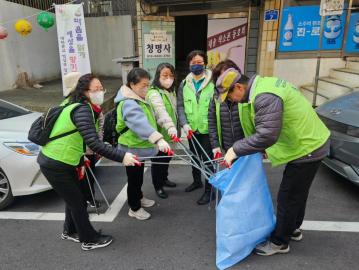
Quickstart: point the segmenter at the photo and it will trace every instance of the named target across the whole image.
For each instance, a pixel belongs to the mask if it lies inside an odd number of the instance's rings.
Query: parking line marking
[[[359,232],[359,222],[344,222],[324,221],[304,221],[302,226],[300,227],[304,230],[317,231],[323,231],[342,232]]]
[[[53,221],[62,221],[66,218],[64,213],[42,212],[26,212],[4,211],[0,211],[0,219],[15,220],[30,220]],[[116,218],[123,207],[127,200],[127,185],[126,183],[112,203],[110,208],[104,213],[99,215],[95,214],[90,214],[90,221],[97,222],[113,222],[115,218]],[[145,174],[148,168],[144,168],[144,172]]]

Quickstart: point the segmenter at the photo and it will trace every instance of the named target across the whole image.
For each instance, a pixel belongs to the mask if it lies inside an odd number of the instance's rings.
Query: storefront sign
[[[350,21],[349,23],[346,41],[345,48],[345,52],[350,53],[358,53],[359,51],[359,13],[352,13],[350,17]]]
[[[264,21],[276,21],[278,20],[278,16],[279,12],[278,10],[266,10],[264,16]]]
[[[157,21],[142,21],[142,58],[143,66],[150,74],[153,79],[158,65],[165,62],[169,63],[175,66],[175,26],[174,21],[165,21],[159,20]]]
[[[91,73],[91,69],[89,55],[83,8],[83,4],[69,4],[65,5],[55,5],[58,41],[62,76],[62,78],[67,74],[71,72],[79,72],[83,74]]]
[[[321,18],[319,14],[319,6],[297,6],[295,7],[287,7],[283,9],[279,45],[279,51],[282,52],[307,51],[314,51],[319,49],[319,42]],[[337,50],[341,49],[343,37],[346,12],[343,12],[342,16],[335,15],[326,17],[323,34],[322,49],[325,50]]]
[[[153,30],[149,34],[145,34],[144,37],[144,42],[145,58],[171,58],[172,56],[172,48],[173,44],[172,35],[167,33],[166,31],[160,30]]]
[[[229,19],[210,19],[208,22],[207,52],[208,56],[208,65],[211,69],[220,62],[226,59],[230,59],[236,63],[240,67],[243,72],[244,70],[245,60],[246,40],[248,29],[247,18],[233,18]]]

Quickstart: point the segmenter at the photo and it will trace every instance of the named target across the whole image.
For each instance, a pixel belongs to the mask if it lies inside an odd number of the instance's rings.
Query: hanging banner
[[[66,5],[55,5],[58,40],[62,77],[71,72],[79,72],[83,74],[91,73],[91,69],[89,55],[83,8],[83,4],[70,4]],[[65,90],[63,85],[63,92]]]
[[[165,62],[169,63],[175,66],[175,23],[173,18],[167,18],[163,21],[142,21],[142,58],[143,66],[150,74],[153,79],[158,65]]]
[[[289,7],[283,8],[281,19],[280,41],[279,48],[279,52],[306,51],[314,51],[319,49],[319,42],[321,23],[321,17],[319,13],[320,6],[297,6],[295,7]],[[325,17],[322,45],[322,50],[337,50],[341,49],[343,40],[346,12],[343,12],[342,15],[334,15]]]
[[[212,68],[216,65],[221,61],[228,59],[232,60],[238,65],[242,72],[244,72],[245,63],[247,32],[248,34],[248,27],[247,18],[231,18],[229,19],[212,19],[208,20],[207,54],[208,56],[208,67]]]

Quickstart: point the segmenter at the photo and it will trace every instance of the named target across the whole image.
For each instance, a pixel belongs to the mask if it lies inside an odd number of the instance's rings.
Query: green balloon
[[[37,21],[40,26],[44,28],[45,32],[46,31],[54,25],[55,21],[54,15],[50,13],[46,12],[43,12],[39,14],[37,18]]]

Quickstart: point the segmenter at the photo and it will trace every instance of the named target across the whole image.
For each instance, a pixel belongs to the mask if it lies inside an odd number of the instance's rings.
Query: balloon
[[[21,36],[25,37],[26,36],[32,32],[32,26],[30,22],[24,19],[19,19],[15,24],[15,28],[16,32],[18,32]]]
[[[8,34],[7,29],[4,27],[0,25],[0,40],[5,39],[7,38]]]
[[[44,28],[45,32],[46,31],[54,25],[55,21],[54,16],[51,14],[47,12],[43,12],[39,14],[37,18],[37,21],[40,26]]]

